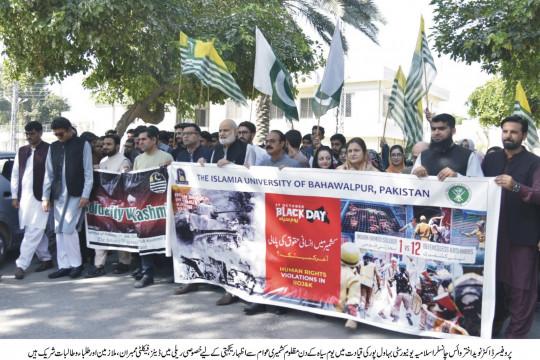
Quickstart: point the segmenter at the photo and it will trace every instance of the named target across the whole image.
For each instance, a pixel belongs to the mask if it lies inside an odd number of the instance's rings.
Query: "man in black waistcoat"
[[[483,177],[482,169],[477,157],[473,151],[454,144],[452,136],[456,133],[455,124],[455,118],[448,114],[443,113],[433,117],[430,124],[431,128],[431,142],[429,148],[421,153],[418,157],[411,172],[419,177],[436,176],[442,181],[448,177],[466,176],[473,177]]]
[[[55,230],[57,242],[57,259],[59,270],[53,273],[49,274],[49,278],[56,278],[68,275],[73,278],[79,277],[82,272],[82,262],[77,227],[83,210],[89,202],[89,198],[93,183],[93,176],[92,153],[91,148],[87,141],[77,136],[69,120],[62,117],[56,117],[50,125],[58,141],[51,143],[46,162],[46,168],[43,187],[42,206],[44,211],[48,212],[51,207],[51,201],[54,208]]]
[[[247,164],[251,165],[255,165],[255,154],[249,146],[248,148],[247,143],[237,140],[237,134],[238,126],[233,120],[227,119],[221,122],[219,128],[219,140],[220,144],[214,149],[211,160],[212,163],[216,163],[220,167],[232,163],[239,165],[243,165]]]
[[[527,138],[528,122],[519,116],[515,115],[505,118],[501,123],[504,149],[488,154],[485,158],[482,166],[486,176],[495,176],[495,183],[502,187],[501,205],[497,245],[496,276],[496,302],[493,332],[498,333],[502,328],[505,320],[509,315],[511,319],[505,331],[505,338],[524,338],[530,329],[534,318],[538,285],[538,242],[540,238],[540,158],[525,149],[521,144]]]
[[[34,121],[25,124],[25,135],[29,144],[20,148],[16,156],[12,172],[11,184],[12,198],[12,205],[15,209],[19,209],[19,226],[24,230],[24,237],[20,247],[20,255],[16,261],[15,279],[23,279],[26,271],[30,264],[35,253],[41,261],[41,265],[35,270],[39,272],[53,267],[51,254],[48,249],[49,241],[45,232],[48,216],[42,209],[41,202],[46,159],[50,145],[42,140],[43,128],[41,123]]]

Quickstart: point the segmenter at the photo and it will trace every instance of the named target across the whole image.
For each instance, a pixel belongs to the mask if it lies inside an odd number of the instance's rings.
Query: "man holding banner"
[[[149,127],[141,129],[138,133],[139,146],[143,153],[135,159],[133,170],[140,170],[168,165],[173,161],[172,156],[168,153],[157,148],[157,143],[159,135],[155,129]],[[141,255],[141,272],[142,278],[134,283],[134,288],[141,288],[154,284],[154,275],[153,271],[154,265],[152,254],[148,255]]]
[[[455,124],[455,118],[448,114],[443,113],[435,116],[431,121],[431,142],[429,148],[420,154],[411,172],[419,177],[436,176],[442,181],[448,177],[466,176],[479,177],[483,177],[482,171],[477,157],[472,151],[454,144],[452,137],[456,133]]]
[[[530,330],[534,317],[538,284],[538,250],[537,246],[540,236],[540,158],[525,149],[522,145],[528,134],[528,122],[520,116],[514,115],[504,119],[501,124],[504,149],[488,154],[482,164],[485,176],[495,176],[495,183],[503,188],[501,203],[497,248],[496,275],[496,303],[493,333],[499,333],[507,317],[512,318],[505,332],[505,338],[524,338]]]

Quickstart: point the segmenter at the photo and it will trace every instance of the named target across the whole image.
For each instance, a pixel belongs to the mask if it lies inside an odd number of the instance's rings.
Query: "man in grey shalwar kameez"
[[[82,272],[82,263],[77,226],[83,210],[89,202],[89,198],[93,183],[93,172],[91,147],[86,141],[74,135],[73,129],[69,120],[62,117],[58,117],[53,120],[51,127],[58,141],[52,143],[47,156],[45,177],[44,182],[42,204],[44,210],[49,211],[52,202],[54,208],[55,230],[57,241],[57,259],[59,271],[49,274],[49,278],[56,278],[68,275],[73,278],[79,277]]]

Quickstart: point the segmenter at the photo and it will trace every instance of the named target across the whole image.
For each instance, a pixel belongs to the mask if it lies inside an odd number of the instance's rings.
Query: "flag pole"
[[[210,118],[210,102],[209,91],[210,87],[208,85],[207,90],[207,106],[208,106],[206,115],[209,120]]]
[[[429,112],[429,101],[428,92],[427,79],[426,68],[424,63],[423,68],[424,74],[424,78],[426,90],[425,96],[426,98],[426,108]]]
[[[178,90],[178,99],[176,111],[177,111],[176,118],[177,118],[177,122],[180,123],[181,121],[179,108],[180,108],[181,95],[182,75],[182,60],[181,49],[180,51],[180,56],[179,60],[180,66],[180,72]],[[180,41],[180,48],[181,46],[181,39]],[[181,31],[180,33],[180,39],[181,37]]]
[[[387,122],[389,115],[390,110],[388,110],[386,116],[384,124],[383,133],[383,134],[382,138],[384,139],[385,138],[385,134],[387,125]]]
[[[251,102],[250,109],[250,114],[249,121],[252,122],[252,111],[254,99],[254,93],[255,89],[253,85],[252,88]]]
[[[319,134],[320,120],[321,116],[322,104],[322,82],[321,82],[319,90],[319,110],[318,114],[317,131],[317,137]],[[312,141],[313,143],[313,138]],[[319,140],[320,142],[320,139]]]
[[[201,105],[203,94],[203,88],[204,86],[202,80],[201,82],[201,86],[199,99],[198,106],[198,115],[195,120],[197,125],[200,125],[200,121],[199,121],[201,114]]]

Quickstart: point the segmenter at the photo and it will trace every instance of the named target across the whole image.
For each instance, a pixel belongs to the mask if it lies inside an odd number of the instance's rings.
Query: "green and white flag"
[[[388,117],[394,120],[401,129],[404,135],[404,139],[410,140],[414,139],[414,129],[406,122],[405,111],[405,95],[406,79],[404,75],[400,66],[396,74],[393,84],[391,95],[389,100],[388,111]]]
[[[405,88],[405,111],[406,121],[412,132],[411,134],[412,138],[408,141],[406,152],[408,153],[414,144],[423,140],[423,133],[422,126],[423,120],[422,97],[427,94],[433,82],[437,72],[428,44],[424,28],[424,20],[422,16],[420,30],[417,42]]]
[[[297,108],[293,96],[293,89],[292,78],[279,59],[275,54],[267,41],[257,26],[256,31],[256,54],[254,76],[253,86],[262,93],[272,97],[272,103],[279,108],[283,110],[287,119],[299,119]]]
[[[180,42],[181,64],[183,74],[195,74],[205,86],[217,88],[229,96],[234,100],[247,107],[247,102],[241,90],[230,73],[214,47],[214,42],[205,42],[188,37],[185,33],[180,32]]]
[[[527,137],[526,142],[527,147],[531,150],[535,148],[540,146],[537,130],[525,93],[519,81],[516,87],[516,95],[514,107],[514,114],[520,116],[528,122],[528,133]]]
[[[313,112],[316,117],[322,116],[330,109],[339,105],[342,90],[344,82],[344,58],[339,22],[336,23],[327,63],[321,83],[313,97],[312,104]]]

